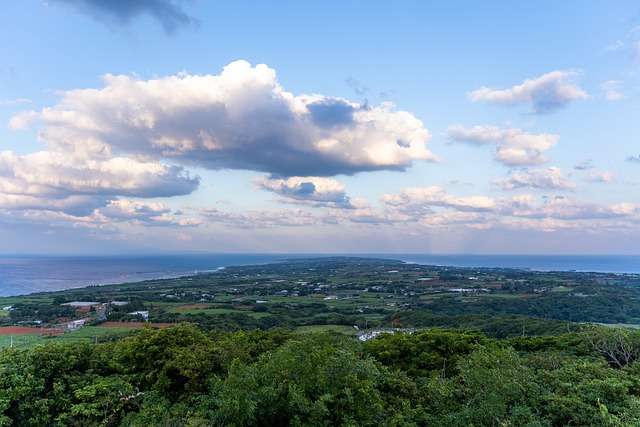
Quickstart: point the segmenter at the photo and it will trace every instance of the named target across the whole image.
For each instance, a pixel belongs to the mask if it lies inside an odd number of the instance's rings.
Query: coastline
[[[36,293],[51,292],[90,287],[137,283],[154,280],[172,279],[214,273],[230,267],[261,265],[312,258],[348,257],[353,258],[373,258],[427,266],[459,268],[466,269],[507,269],[544,272],[568,272],[600,274],[640,275],[640,256],[627,255],[619,256],[574,256],[560,255],[556,256],[494,255],[440,255],[406,254],[252,254],[247,255],[221,254],[222,255],[123,257],[0,257],[0,264],[5,268],[12,259],[25,263],[23,270],[39,270],[25,278],[14,279],[9,271],[8,280],[4,281],[0,270],[0,297],[23,296]],[[83,277],[83,270],[72,276],[64,267],[70,264],[76,269],[85,269],[91,273],[92,277]],[[148,259],[153,261],[153,271],[146,271],[137,264],[149,263]],[[169,267],[177,262],[188,263],[182,268],[174,268],[163,270],[165,263]],[[52,264],[43,267],[37,263],[45,263]],[[198,260],[192,266],[188,261]]]

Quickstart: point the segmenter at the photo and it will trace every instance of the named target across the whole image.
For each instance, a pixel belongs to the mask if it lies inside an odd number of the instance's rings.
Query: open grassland
[[[323,332],[328,332],[341,334],[346,335],[355,335],[359,332],[355,328],[351,326],[339,325],[332,325],[319,325],[301,326],[295,329],[295,332],[301,334]]]
[[[74,331],[70,331],[54,336],[45,336],[41,334],[39,329],[33,328],[27,328],[35,330],[26,332],[17,329],[28,329],[26,328],[13,328],[16,333],[8,333],[5,329],[5,333],[0,333],[0,348],[10,347],[13,343],[14,348],[24,348],[46,343],[82,342],[93,343],[106,341],[125,336],[129,334],[134,330],[141,328],[136,325],[118,325],[92,326],[86,326]]]

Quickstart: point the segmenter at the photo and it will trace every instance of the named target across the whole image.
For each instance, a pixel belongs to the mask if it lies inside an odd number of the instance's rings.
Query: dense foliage
[[[326,334],[301,335],[281,330],[225,333],[206,332],[193,325],[184,324],[168,329],[146,329],[119,341],[95,345],[48,344],[25,350],[7,349],[0,353],[0,425],[31,426],[199,426],[218,425],[251,426],[295,425],[478,426],[630,426],[640,424],[640,334],[629,330],[594,328],[553,336],[494,339],[477,332],[435,329],[408,334],[387,334],[363,343],[353,338]]]

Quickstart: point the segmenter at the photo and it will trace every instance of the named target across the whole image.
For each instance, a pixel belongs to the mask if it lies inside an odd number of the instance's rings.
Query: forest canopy
[[[184,324],[166,329],[147,328],[120,340],[99,344],[46,344],[27,349],[5,349],[0,355],[0,425],[58,426],[197,426],[220,425],[245,426],[290,425],[486,426],[639,425],[640,415],[640,332],[596,327],[554,336],[495,339],[473,331],[429,329],[413,333],[384,334],[366,342],[330,333],[295,334],[285,330],[225,332],[206,332],[193,325]]]

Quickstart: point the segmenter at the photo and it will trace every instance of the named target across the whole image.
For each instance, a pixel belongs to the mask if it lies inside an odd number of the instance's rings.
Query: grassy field
[[[132,332],[133,328],[119,327],[86,326],[78,330],[65,333],[63,335],[52,337],[44,337],[38,334],[20,334],[12,336],[5,335],[0,337],[0,348],[10,347],[13,339],[13,346],[16,348],[22,348],[31,347],[38,344],[53,342],[75,342],[86,342],[90,343],[97,342],[103,342],[115,337],[122,337]]]
[[[351,326],[341,325],[311,325],[309,326],[301,326],[295,329],[295,332],[301,334],[317,332],[333,332],[342,334],[347,335],[356,335],[358,331]]]
[[[247,315],[256,319],[270,316],[271,314],[264,312],[256,312],[249,310],[244,310],[225,308],[202,308],[198,309],[193,309],[182,311],[180,313],[187,314],[200,314],[213,315],[236,314],[242,314]]]
[[[31,347],[39,343],[43,342],[44,338],[39,335],[35,334],[25,334],[21,335],[10,336],[6,335],[0,336],[0,349],[9,347],[13,344],[13,348],[24,348]]]

